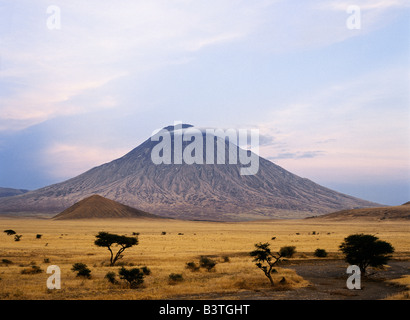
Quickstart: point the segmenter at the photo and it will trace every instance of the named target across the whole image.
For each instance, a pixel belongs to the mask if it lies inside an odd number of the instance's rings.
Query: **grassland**
[[[346,222],[303,220],[276,220],[254,222],[228,223],[189,221],[137,219],[123,220],[82,220],[60,221],[45,219],[21,219],[1,218],[0,223],[0,230],[12,229],[22,236],[20,241],[14,241],[13,237],[0,232],[0,299],[160,299],[199,298],[203,295],[212,293],[215,298],[240,297],[240,292],[248,292],[296,290],[309,286],[309,282],[284,266],[279,266],[274,276],[275,286],[271,288],[267,279],[255,266],[248,253],[254,249],[254,244],[260,242],[270,242],[272,249],[276,250],[287,245],[296,246],[297,254],[291,259],[304,260],[313,259],[313,252],[318,248],[325,249],[329,254],[326,259],[343,259],[337,248],[345,237],[354,233],[369,233],[391,243],[395,248],[394,259],[410,259],[410,223],[401,221],[367,222],[358,221]],[[119,266],[108,267],[109,254],[108,250],[94,245],[95,236],[100,230],[130,236],[134,233],[139,233],[139,245],[126,250],[120,264],[130,267],[148,266],[153,273],[146,277],[143,287],[138,289],[129,289],[125,283],[111,284],[104,277],[108,271],[118,272]],[[212,272],[205,271],[191,272],[185,268],[186,263],[192,261],[198,262],[201,256],[208,256],[217,261],[216,269]],[[61,290],[48,290],[45,282],[49,276],[45,271],[49,265],[58,265],[61,270]],[[91,270],[92,279],[81,279],[71,269],[72,265],[78,262],[85,263]],[[22,270],[29,268],[32,264],[38,266],[43,272],[35,274],[22,274]],[[168,278],[171,273],[182,274],[184,281],[176,283],[169,283]],[[286,283],[279,283],[284,276]],[[41,234],[41,238],[37,239],[36,234]]]

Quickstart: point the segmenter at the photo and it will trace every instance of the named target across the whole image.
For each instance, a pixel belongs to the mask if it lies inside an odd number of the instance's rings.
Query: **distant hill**
[[[152,218],[157,219],[161,217],[136,209],[98,195],[93,195],[78,202],[54,217],[53,219],[57,220],[80,219],[101,219],[124,218]]]
[[[18,189],[8,188],[0,187],[0,198],[4,197],[8,197],[18,195],[20,195],[28,192],[29,190],[22,189]]]
[[[314,217],[314,219],[327,220],[336,220],[340,221],[357,220],[370,220],[374,221],[393,220],[410,220],[410,201],[404,204],[399,206],[384,207],[368,208],[345,210],[339,211],[317,217]]]

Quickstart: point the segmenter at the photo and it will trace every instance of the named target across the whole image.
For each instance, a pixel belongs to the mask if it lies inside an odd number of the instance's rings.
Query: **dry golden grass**
[[[216,295],[233,294],[248,290],[273,290],[296,289],[309,284],[292,270],[280,268],[274,276],[275,287],[271,288],[269,282],[261,271],[257,269],[248,253],[254,249],[254,244],[260,242],[270,242],[272,249],[277,250],[283,246],[289,245],[296,246],[297,253],[294,259],[312,258],[316,248],[325,249],[329,254],[328,258],[341,258],[338,247],[345,237],[353,233],[371,233],[392,244],[396,250],[395,257],[408,257],[410,245],[409,224],[401,222],[318,222],[307,220],[285,220],[257,222],[224,223],[165,220],[93,220],[61,221],[33,219],[10,219],[2,218],[0,222],[0,259],[10,260],[13,264],[0,263],[0,299],[162,299],[194,296],[200,298],[201,294],[212,293]],[[139,289],[129,289],[125,284],[113,285],[103,278],[108,271],[118,272],[119,266],[108,267],[109,254],[108,250],[94,245],[95,235],[100,231],[104,231],[131,236],[133,232],[139,232],[139,245],[128,249],[124,253],[124,258],[119,261],[127,266],[147,266],[153,273],[145,278],[144,286]],[[200,271],[192,272],[185,268],[186,263],[192,261],[198,262],[201,255],[209,256],[218,262],[215,272]],[[61,290],[47,290],[46,281],[49,276],[45,271],[49,265],[58,265],[61,270]],[[71,269],[72,265],[77,262],[85,263],[91,270],[92,279],[79,279]],[[184,281],[174,284],[168,284],[168,278],[171,273],[183,274]],[[21,270],[29,268],[34,263],[44,271],[36,274],[21,274]],[[19,242],[2,232],[6,229],[12,229],[23,236]],[[286,284],[278,284],[282,277],[286,278]],[[42,234],[41,239],[36,239],[36,234]],[[229,257],[229,262],[224,262],[224,257]],[[167,235],[160,235],[164,230]]]
[[[407,288],[407,290],[395,295],[390,296],[385,300],[410,300],[410,275],[406,275],[398,279],[388,281],[394,285],[396,285],[403,286]]]

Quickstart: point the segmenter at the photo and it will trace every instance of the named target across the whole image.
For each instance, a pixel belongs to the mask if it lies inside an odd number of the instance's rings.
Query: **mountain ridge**
[[[3,187],[0,187],[0,198],[4,197],[8,197],[23,194],[29,192],[29,190],[23,189],[19,189]]]
[[[167,217],[183,219],[232,221],[271,218],[301,218],[318,214],[323,214],[345,209],[360,207],[372,207],[380,205],[340,193],[319,185],[308,179],[299,177],[268,160],[259,157],[259,170],[257,174],[245,176],[240,174],[241,164],[153,164],[151,157],[152,149],[159,143],[148,139],[122,157],[93,168],[71,179],[17,196],[0,199],[0,213],[6,213],[24,211],[58,213],[84,198],[96,194],[124,204],[150,213]],[[229,154],[229,143],[225,140],[225,153]],[[174,126],[164,127],[173,130]],[[172,135],[172,144],[176,144]]]
[[[313,219],[328,220],[340,221],[357,220],[375,221],[392,220],[410,220],[410,202],[397,206],[389,206],[370,208],[363,208],[357,209],[343,210],[323,215],[318,217],[314,217]]]

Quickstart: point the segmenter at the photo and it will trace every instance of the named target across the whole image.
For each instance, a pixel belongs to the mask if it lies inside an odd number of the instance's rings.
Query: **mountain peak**
[[[194,126],[190,124],[186,124],[182,123],[178,125],[170,125],[163,128],[164,130],[173,131],[176,129],[184,129],[192,127],[194,127]]]

